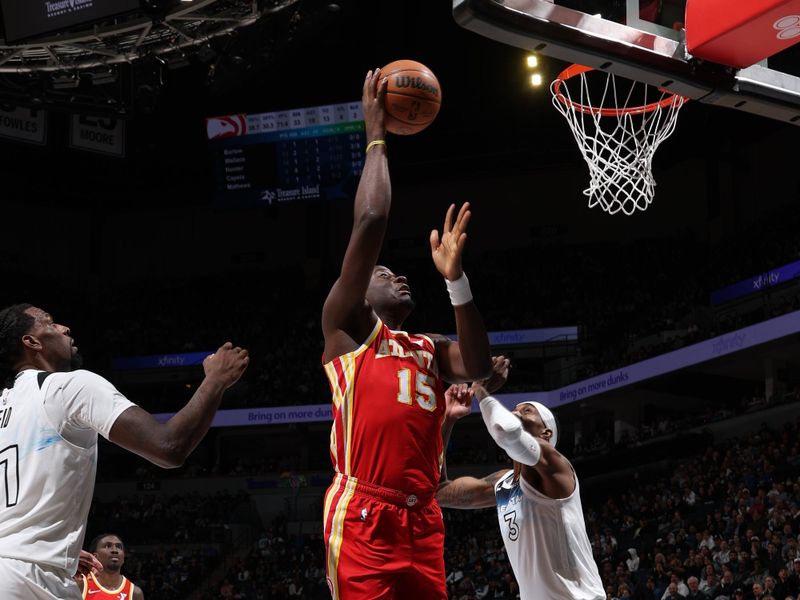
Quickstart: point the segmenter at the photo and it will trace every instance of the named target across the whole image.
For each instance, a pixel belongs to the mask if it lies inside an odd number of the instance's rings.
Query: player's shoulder
[[[417,336],[429,339],[432,343],[436,344],[441,343],[451,343],[454,341],[445,335],[437,333],[418,333]]]
[[[108,380],[96,373],[83,369],[76,369],[78,370],[59,372],[43,372],[39,375],[46,374],[46,380],[63,384],[71,383],[80,384],[108,383]]]
[[[45,391],[54,392],[57,390],[61,390],[65,392],[72,391],[99,389],[105,389],[113,386],[109,381],[100,375],[90,371],[82,369],[65,372],[40,373],[41,383],[40,387]]]

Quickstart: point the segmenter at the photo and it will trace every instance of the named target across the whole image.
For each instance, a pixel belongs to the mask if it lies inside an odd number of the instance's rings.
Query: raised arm
[[[366,291],[382,246],[391,204],[391,188],[385,142],[385,121],[384,98],[386,80],[381,78],[380,69],[367,73],[363,87],[362,102],[368,143],[364,166],[357,190],[354,205],[353,226],[339,277],[332,287],[324,305],[322,316],[322,325],[325,342],[324,356],[327,360],[356,349],[369,334],[377,318],[365,302]]]
[[[441,238],[437,230],[432,231],[430,237],[432,257],[437,270],[444,276],[454,309],[458,342],[453,342],[443,337],[436,337],[437,359],[443,379],[452,383],[480,380],[490,375],[492,363],[490,357],[489,342],[483,320],[472,297],[468,282],[464,273],[461,259],[467,238],[466,229],[471,217],[470,204],[465,202],[454,221],[455,205],[451,205],[447,212]]]
[[[523,404],[519,411],[520,416],[508,410],[496,399],[491,396],[489,391],[481,386],[473,386],[475,397],[479,399],[482,416],[489,432],[495,441],[513,460],[521,465],[521,475],[525,481],[549,497],[554,498],[565,498],[575,490],[575,476],[571,464],[549,441],[544,433],[550,430],[537,418],[538,412],[528,404]]]
[[[248,351],[226,342],[216,353],[206,358],[203,363],[205,378],[188,403],[177,413],[165,423],[161,424],[148,412],[136,406],[126,409],[116,420],[110,431],[109,438],[112,442],[164,468],[180,467],[207,432],[221,401],[224,391],[238,380],[249,363]]]
[[[474,393],[465,383],[449,386],[445,393],[446,409],[442,428],[444,459],[442,466],[440,485],[436,497],[441,507],[472,509],[492,507],[495,500],[494,486],[505,471],[499,471],[481,479],[468,476],[449,481],[446,466],[446,452],[450,436],[456,422],[471,413],[471,406]],[[506,383],[510,362],[505,356],[492,357],[492,373],[490,377],[472,386],[481,386],[493,392]]]

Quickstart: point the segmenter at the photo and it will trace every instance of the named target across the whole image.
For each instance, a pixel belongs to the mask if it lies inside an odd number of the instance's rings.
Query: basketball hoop
[[[631,216],[637,209],[644,211],[652,203],[656,183],[652,174],[652,159],[659,145],[674,131],[679,110],[688,99],[663,89],[620,78],[620,90],[616,75],[599,71],[593,86],[598,103],[593,105],[587,75],[593,68],[575,64],[562,71],[551,85],[554,105],[567,120],[590,171],[590,184],[583,192],[589,199],[589,208],[599,205],[611,215],[620,211]],[[573,78],[580,87],[575,101],[566,83]]]

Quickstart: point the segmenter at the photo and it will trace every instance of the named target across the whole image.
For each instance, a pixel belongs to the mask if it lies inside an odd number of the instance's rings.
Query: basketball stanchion
[[[590,184],[583,192],[589,199],[589,207],[599,206],[611,215],[621,212],[627,215],[646,210],[653,200],[656,184],[652,172],[652,161],[657,148],[674,131],[679,110],[688,99],[668,91],[581,65],[572,65],[559,74],[551,85],[553,104],[567,120],[590,172]],[[574,90],[570,91],[568,82],[572,83]],[[588,73],[592,73],[593,80],[589,81]]]

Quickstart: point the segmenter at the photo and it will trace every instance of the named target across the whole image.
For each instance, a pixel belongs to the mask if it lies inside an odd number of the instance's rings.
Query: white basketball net
[[[597,76],[608,75],[600,95],[599,88],[595,87],[595,97],[600,96],[599,103],[593,105],[585,71],[573,76],[555,80],[551,86],[553,104],[567,120],[590,172],[590,184],[583,192],[589,199],[589,208],[599,204],[609,215],[621,212],[631,216],[637,209],[644,211],[652,203],[656,184],[652,174],[652,159],[659,145],[674,131],[678,113],[686,99],[640,82],[625,80],[621,87],[626,89],[618,93],[616,76],[598,71]],[[573,98],[567,85],[580,86],[577,98]]]

